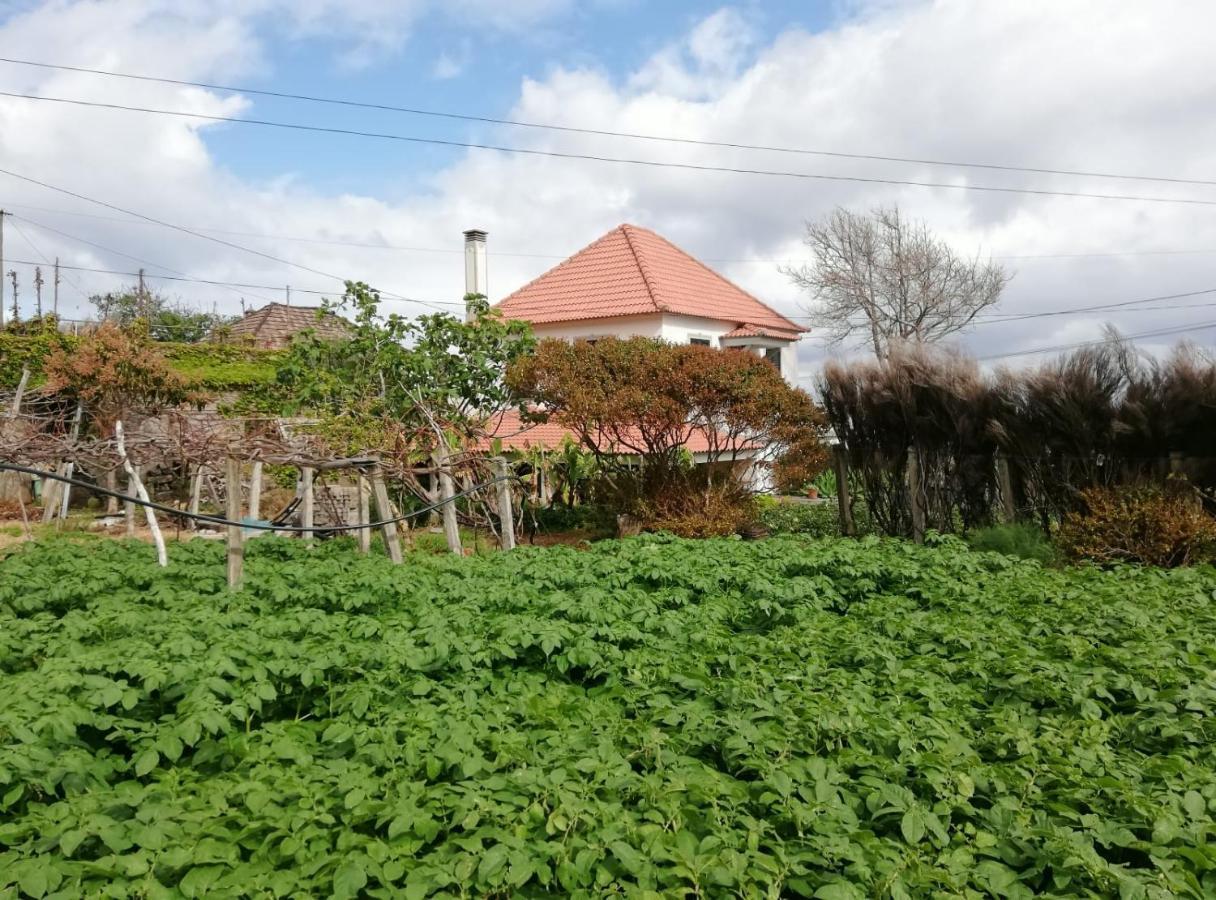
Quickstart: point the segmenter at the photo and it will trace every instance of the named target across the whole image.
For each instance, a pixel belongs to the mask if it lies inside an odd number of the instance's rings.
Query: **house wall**
[[[607,337],[625,338],[638,336],[660,338],[674,344],[688,344],[693,338],[709,339],[712,347],[719,347],[721,337],[734,328],[731,324],[692,316],[664,313],[660,314],[585,320],[568,322],[533,324],[533,331],[540,338],[556,338],[565,340],[592,339]],[[781,348],[781,371],[786,380],[794,382],[798,374],[794,344],[790,343]],[[757,348],[753,352],[763,356],[763,349]]]

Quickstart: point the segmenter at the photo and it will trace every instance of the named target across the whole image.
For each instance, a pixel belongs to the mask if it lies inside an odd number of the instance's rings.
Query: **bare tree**
[[[931,343],[966,327],[980,311],[997,303],[1011,276],[999,264],[961,257],[930,231],[924,222],[907,220],[896,207],[875,209],[867,214],[838,208],[822,222],[807,222],[804,243],[812,250],[813,264],[781,269],[799,286],[812,293],[818,303],[813,311],[827,336],[839,343],[862,335],[879,359],[887,358],[892,344],[904,341]]]

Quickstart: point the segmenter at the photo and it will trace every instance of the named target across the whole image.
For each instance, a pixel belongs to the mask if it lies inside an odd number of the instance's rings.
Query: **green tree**
[[[273,401],[284,413],[319,415],[328,438],[346,451],[376,450],[387,455],[412,456],[431,453],[440,442],[453,446],[468,446],[485,435],[490,420],[518,402],[503,378],[509,364],[532,351],[534,344],[528,323],[503,320],[480,296],[467,298],[473,315],[465,322],[446,313],[407,318],[398,314],[380,315],[380,294],[361,282],[348,282],[344,299],[326,308],[345,313],[352,323],[349,339],[325,340],[313,333],[298,338],[279,367]]]
[[[121,291],[94,295],[89,298],[102,319],[126,329],[139,321],[146,321],[148,334],[154,341],[196,343],[205,340],[215,329],[235,321],[234,317],[194,310],[179,301],[174,301],[157,292],[133,287]]]

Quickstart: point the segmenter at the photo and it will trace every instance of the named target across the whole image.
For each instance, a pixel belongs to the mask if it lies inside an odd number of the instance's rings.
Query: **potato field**
[[[48,540],[0,556],[0,897],[810,897],[832,900],[939,897],[1216,897],[1216,571],[1056,568],[971,551],[950,537],[922,547],[900,542],[796,539],[687,541],[649,536],[574,548],[528,549],[476,558],[413,556],[402,567],[356,553],[350,542],[250,541],[243,590],[228,593],[221,546],[198,540],[177,546],[162,570],[145,544]]]

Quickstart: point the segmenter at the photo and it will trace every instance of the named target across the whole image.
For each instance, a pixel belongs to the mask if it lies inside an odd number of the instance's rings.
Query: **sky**
[[[1128,335],[1177,328],[1179,333],[1139,341],[1158,354],[1181,338],[1209,348],[1216,337],[1216,66],[1210,64],[1216,5],[1204,0],[1029,0],[1017,3],[934,0],[699,3],[649,0],[56,0],[39,3],[0,1],[0,57],[238,87],[236,91],[139,81],[0,62],[0,92],[313,125],[451,142],[878,181],[835,180],[652,167],[219,122],[0,96],[0,169],[0,208],[7,210],[3,268],[17,271],[22,310],[33,310],[33,265],[60,258],[60,315],[84,318],[89,293],[121,289],[131,277],[80,270],[146,271],[150,285],[189,305],[231,313],[290,295],[300,305],[339,295],[343,278],[363,280],[384,291],[386,309],[408,315],[456,307],[463,292],[462,230],[489,231],[491,299],[500,298],[624,221],[652,228],[812,330],[799,346],[800,376],[810,384],[824,357],[850,353],[815,336],[814,298],[801,294],[779,267],[805,262],[804,225],[841,206],[860,210],[896,203],[966,255],[994,259],[1014,274],[999,308],[956,340],[965,350],[1005,365],[1037,364],[1046,354],[1022,352],[1098,339],[1109,322]],[[762,151],[592,135],[264,97],[249,89],[320,96],[469,116],[782,148]],[[1111,310],[1025,318],[1016,316],[1183,294]],[[957,163],[1113,174],[1137,178],[1018,172]],[[975,190],[991,187],[1140,198],[1118,199]],[[841,158],[823,152],[942,161],[952,165]],[[169,280],[165,276],[254,285],[238,287]]]

